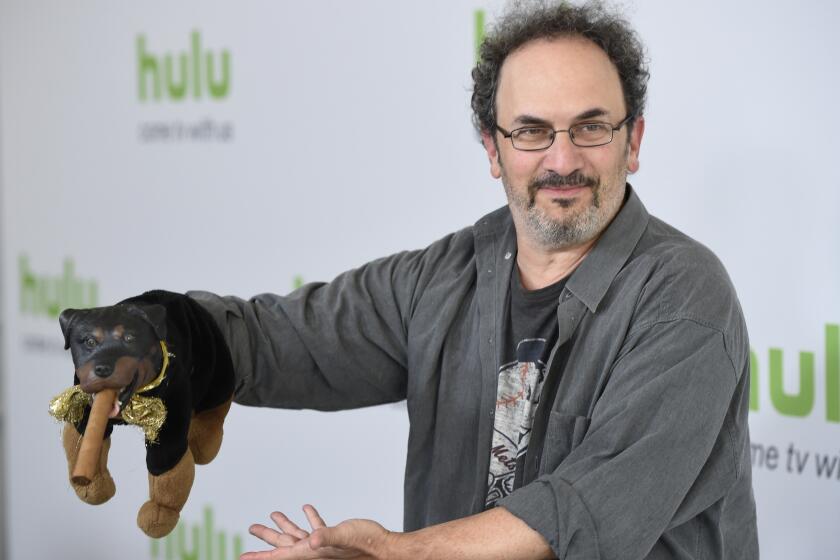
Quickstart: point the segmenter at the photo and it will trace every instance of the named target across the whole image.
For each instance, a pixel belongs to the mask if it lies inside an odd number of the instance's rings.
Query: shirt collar
[[[615,217],[601,235],[593,248],[569,278],[566,287],[573,295],[583,302],[590,311],[594,313],[614,280],[629,258],[646,228],[650,217],[641,201],[631,186],[627,183],[627,191],[623,205]],[[495,257],[498,263],[500,256],[509,253],[515,254],[516,250],[515,230],[509,208],[505,206],[488,214],[475,223],[474,232],[477,243],[481,243],[486,236],[492,236],[502,241],[494,247],[500,253]]]
[[[613,220],[602,234],[590,252],[572,274],[567,283],[567,289],[585,304],[590,311],[594,313],[614,280],[629,258],[646,228],[650,217],[641,201],[631,186],[627,183],[627,194],[624,204]]]

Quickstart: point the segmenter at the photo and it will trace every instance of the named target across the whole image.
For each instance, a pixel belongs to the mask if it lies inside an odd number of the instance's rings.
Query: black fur
[[[148,471],[157,476],[173,468],[186,451],[189,425],[193,412],[199,412],[219,406],[231,398],[234,388],[233,366],[228,348],[216,323],[207,311],[196,302],[185,295],[163,291],[152,291],[126,300],[115,306],[78,311],[68,310],[62,313],[60,321],[67,346],[73,349],[74,364],[80,365],[76,358],[84,359],[83,342],[72,338],[80,321],[91,321],[97,318],[113,320],[115,314],[120,321],[135,324],[139,321],[145,324],[149,335],[166,341],[169,352],[173,354],[163,384],[143,395],[161,398],[167,408],[167,418],[156,443],[146,442],[146,460]],[[76,427],[80,433],[84,433],[90,410],[87,406],[83,419]],[[121,419],[111,419],[106,430],[105,437],[109,437],[115,424],[125,424]],[[160,370],[161,355],[155,358],[156,371]],[[147,348],[145,339],[141,346]],[[80,380],[74,375],[75,384]],[[122,348],[129,356],[128,349]]]

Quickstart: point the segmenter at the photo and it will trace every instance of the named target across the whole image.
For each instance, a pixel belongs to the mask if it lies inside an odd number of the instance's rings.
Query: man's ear
[[[640,166],[639,157],[640,147],[645,127],[645,121],[643,115],[636,118],[633,127],[632,132],[630,136],[627,163],[627,170],[630,175],[637,172]]]
[[[72,309],[69,308],[62,311],[59,317],[59,321],[65,342],[64,350],[68,349],[70,346],[70,337],[72,326],[76,319],[84,310]]]
[[[129,303],[126,307],[126,311],[139,317],[149,324],[153,329],[158,340],[166,340],[166,310],[164,306],[159,304],[138,305]]]
[[[490,165],[491,175],[497,179],[501,177],[501,165],[499,157],[498,148],[497,144],[493,135],[487,131],[482,131],[481,136],[482,142],[486,151]]]

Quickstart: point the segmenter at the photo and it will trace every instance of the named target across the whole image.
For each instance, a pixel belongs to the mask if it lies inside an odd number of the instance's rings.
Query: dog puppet
[[[212,318],[198,303],[184,295],[155,290],[113,306],[79,310],[67,309],[60,314],[60,324],[75,367],[74,386],[51,401],[51,413],[65,422],[63,440],[73,487],[80,499],[94,505],[102,504],[115,494],[115,484],[107,468],[107,459],[113,425],[137,424],[144,430],[150,499],[139,509],[137,524],[150,537],[163,537],[175,527],[194,480],[194,464],[207,464],[215,457],[221,445],[224,419],[230,407],[234,385],[232,364],[226,344]],[[117,397],[110,408],[98,461],[98,471],[87,484],[74,481],[72,475],[93,403],[103,389],[115,390]]]

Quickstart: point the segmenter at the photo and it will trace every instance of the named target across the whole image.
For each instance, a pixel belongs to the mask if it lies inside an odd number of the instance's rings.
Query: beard
[[[606,227],[620,208],[623,198],[620,193],[626,178],[621,169],[617,169],[608,183],[602,182],[601,177],[588,176],[578,172],[563,176],[551,171],[533,180],[528,184],[526,192],[512,188],[505,172],[502,172],[502,180],[512,213],[526,230],[524,234],[544,249],[557,250],[568,248],[588,242],[597,237]],[[567,210],[564,216],[558,218],[553,216],[543,208],[536,205],[536,197],[539,190],[544,187],[561,187],[564,186],[582,186],[591,189],[591,200],[581,208],[575,209],[573,206],[582,204],[578,199],[553,199],[551,203]]]

